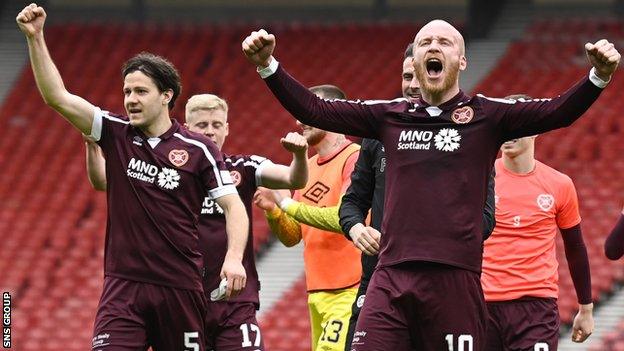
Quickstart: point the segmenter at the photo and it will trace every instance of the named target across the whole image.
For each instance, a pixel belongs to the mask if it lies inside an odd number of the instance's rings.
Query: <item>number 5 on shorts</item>
[[[458,345],[457,351],[473,351],[473,339],[472,335],[463,334],[458,337],[457,343]],[[448,345],[448,351],[455,351],[454,344],[454,334],[448,334],[444,337]]]
[[[184,343],[185,351],[200,351],[200,349],[199,344],[195,341],[197,340],[191,340],[192,338],[196,339],[200,337],[198,332],[185,332],[184,335]]]

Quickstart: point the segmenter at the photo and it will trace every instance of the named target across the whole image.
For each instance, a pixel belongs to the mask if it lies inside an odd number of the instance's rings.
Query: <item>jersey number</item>
[[[549,347],[547,343],[539,342],[534,345],[534,351],[549,351]]]
[[[192,338],[196,338],[195,339],[199,337],[199,333],[197,332],[185,332],[184,335],[184,343],[185,351],[191,350],[192,351],[200,351],[200,349],[199,344],[195,341],[191,340]]]
[[[258,326],[250,323],[251,324],[243,324],[238,328],[242,331],[243,341],[241,345],[243,347],[251,347],[252,345],[250,337],[250,330],[255,333],[255,339],[253,345],[255,347],[259,347],[261,342],[261,335],[260,330]]]
[[[520,216],[514,216],[513,219],[513,224],[515,227],[519,227],[520,226],[520,222],[521,218]]]
[[[473,351],[473,339],[472,335],[463,334],[458,337],[457,343],[458,345],[457,351]],[[454,334],[447,334],[445,338],[447,342],[448,346],[448,351],[455,351],[454,344]]]
[[[323,332],[321,336],[321,341],[325,341],[326,340],[330,342],[336,343],[339,341],[340,335],[340,331],[342,330],[343,326],[343,325],[342,321],[338,320],[334,320],[330,322],[333,327],[334,325],[333,335],[327,336],[327,339],[326,336],[327,328],[330,323],[329,321],[326,323],[323,329]]]

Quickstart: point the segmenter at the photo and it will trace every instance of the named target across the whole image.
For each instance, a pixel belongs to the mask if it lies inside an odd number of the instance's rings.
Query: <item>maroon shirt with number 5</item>
[[[107,199],[108,213],[105,248],[105,275],[130,280],[190,290],[202,290],[202,258],[199,247],[198,220],[204,197],[208,195],[214,198],[237,193],[219,151],[211,140],[202,135],[188,131],[173,119],[171,128],[159,137],[149,138],[139,129],[131,126],[126,117],[113,115],[96,107],[91,135],[101,147],[106,158]]]

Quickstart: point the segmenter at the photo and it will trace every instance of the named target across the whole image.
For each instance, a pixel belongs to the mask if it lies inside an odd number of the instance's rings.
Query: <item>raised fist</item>
[[[585,46],[586,53],[591,65],[595,68],[596,75],[604,81],[609,81],[612,75],[615,71],[619,63],[621,56],[619,52],[615,49],[614,45],[605,39],[602,39],[593,44],[591,43],[586,43]]]
[[[42,32],[44,25],[46,17],[47,16],[43,8],[33,3],[26,7],[17,15],[16,20],[17,24],[21,31],[28,37],[32,37]]]
[[[276,43],[275,36],[271,34],[268,34],[266,30],[262,29],[261,30],[252,32],[242,43],[242,49],[249,61],[255,65],[261,67],[266,67],[270,64]]]
[[[308,145],[306,140],[304,136],[298,133],[294,132],[290,132],[283,139],[282,137],[280,141],[283,147],[288,151],[292,153],[303,153],[307,151]]]

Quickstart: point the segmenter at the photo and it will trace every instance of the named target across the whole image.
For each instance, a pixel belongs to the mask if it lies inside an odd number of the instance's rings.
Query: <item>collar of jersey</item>
[[[438,106],[435,106],[444,111],[448,111],[453,109],[469,100],[469,98],[464,92],[460,90],[456,95],[449,100]],[[422,97],[420,97],[416,109],[421,111],[426,109],[428,107],[433,106],[422,100]]]
[[[163,140],[165,140],[169,138],[180,129],[180,125],[177,121],[176,119],[171,118],[172,125],[171,126],[167,131],[159,136],[155,137],[149,137],[144,134],[143,131],[138,128],[135,128],[135,130],[140,136],[146,140],[153,138],[157,138]]]

